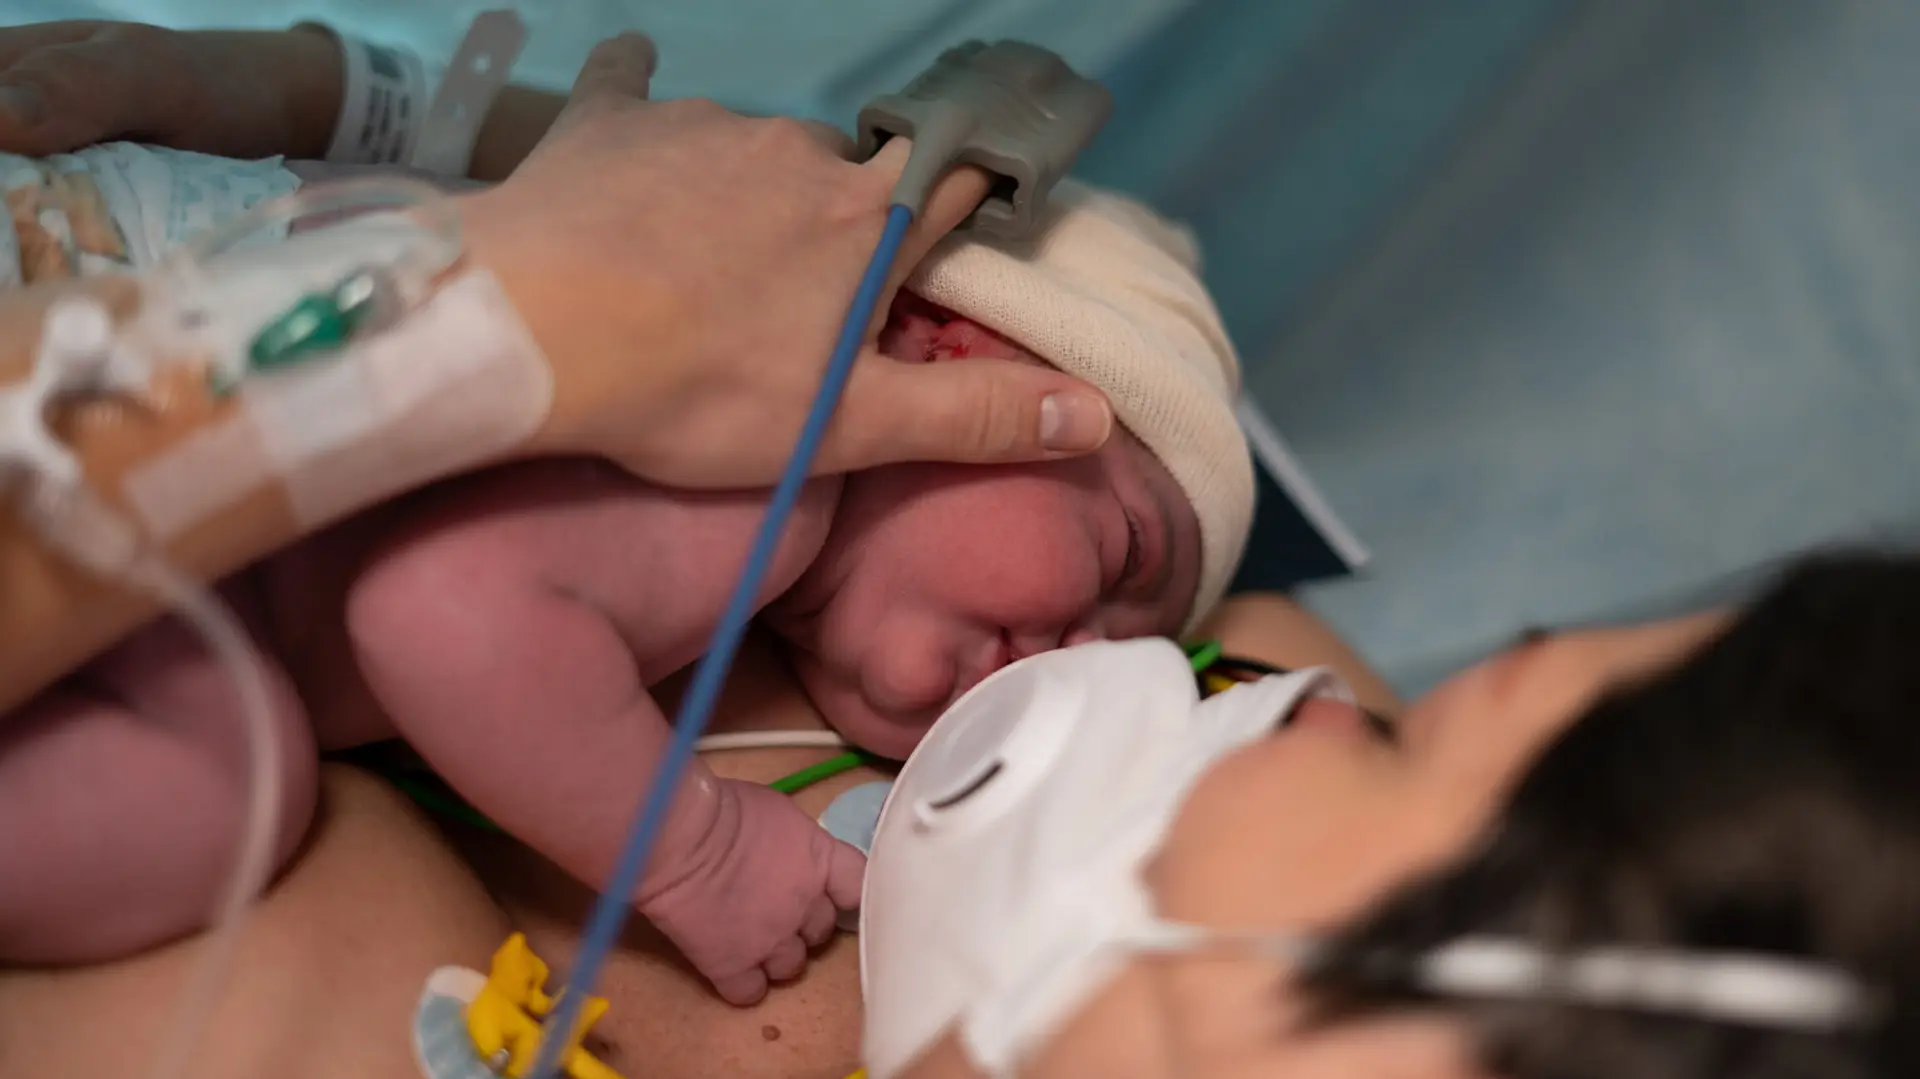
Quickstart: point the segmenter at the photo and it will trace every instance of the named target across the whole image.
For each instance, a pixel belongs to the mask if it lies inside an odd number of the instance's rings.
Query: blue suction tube
[[[630,899],[661,831],[675,794],[709,721],[748,625],[755,613],[755,605],[787,521],[796,504],[862,345],[915,211],[898,202],[890,207],[882,235],[859,283],[821,383],[791,457],[774,491],[737,585],[697,667],[674,725],[675,732],[634,822],[610,879],[599,895],[556,1010],[544,1030],[531,1079],[556,1079],[564,1033],[573,1030],[582,1004],[595,987],[605,959],[617,941],[631,911]]]

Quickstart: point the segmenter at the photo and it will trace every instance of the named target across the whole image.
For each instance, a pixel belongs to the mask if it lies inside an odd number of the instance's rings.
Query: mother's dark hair
[[[1797,566],[1717,639],[1669,672],[1604,698],[1546,749],[1513,793],[1485,844],[1461,863],[1401,891],[1342,934],[1330,958],[1309,981],[1327,1019],[1426,1002],[1454,1010],[1472,1024],[1491,1071],[1515,1079],[1663,1079],[1920,1076],[1920,557],[1859,555],[1816,559]],[[1834,963],[1880,993],[1884,1007],[1872,1028],[1832,1035],[1786,1032],[1630,1011],[1534,1002],[1433,1002],[1395,976],[1402,958],[1467,934],[1521,935],[1552,949],[1604,944],[1650,945],[1772,954]]]

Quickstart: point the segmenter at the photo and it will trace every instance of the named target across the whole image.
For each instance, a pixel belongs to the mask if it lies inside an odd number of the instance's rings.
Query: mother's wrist
[[[594,435],[594,404],[619,388],[606,384],[608,373],[583,360],[578,337],[593,328],[580,325],[579,305],[565,301],[568,290],[581,286],[577,269],[555,264],[549,244],[542,242],[546,226],[530,226],[517,208],[516,192],[496,188],[456,196],[467,265],[493,277],[541,354],[552,376],[552,392],[546,417],[515,454],[521,458],[597,452]]]
[[[672,345],[647,328],[673,324],[665,311],[651,311],[660,292],[637,280],[609,280],[602,261],[590,257],[593,241],[566,244],[564,215],[534,212],[525,203],[526,195],[509,184],[457,197],[468,260],[494,277],[542,352],[552,374],[553,388],[548,418],[525,444],[519,455],[593,454],[617,456],[622,433],[644,428],[666,409],[670,386],[653,386],[673,365],[658,362],[659,350]]]

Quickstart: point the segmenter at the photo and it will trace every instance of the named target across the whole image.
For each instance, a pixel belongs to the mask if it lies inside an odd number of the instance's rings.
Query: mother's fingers
[[[993,175],[973,165],[959,165],[952,169],[935,184],[902,246],[900,266],[910,269],[918,264],[932,248],[972,214],[986,197],[993,183]],[[896,270],[898,280],[904,280],[905,274]]]
[[[569,100],[578,101],[602,95],[615,95],[629,98],[644,99],[648,96],[651,77],[657,65],[658,52],[650,38],[636,31],[627,31],[597,44],[590,53],[572,88]]]
[[[803,119],[802,124],[813,139],[828,151],[845,160],[851,160],[857,147],[853,138],[839,128],[821,121]]]
[[[867,332],[870,341],[885,326],[893,298],[934,246],[970,215],[985,197],[993,183],[991,174],[974,166],[962,165],[953,168],[936,183],[904,239],[889,275],[885,296],[887,302],[880,305]],[[912,148],[911,140],[895,138],[887,141],[870,161],[859,167],[872,170],[875,179],[897,179]]]
[[[979,359],[953,363],[913,364],[891,359],[869,349],[855,366],[815,468],[818,473],[849,471],[904,461],[1003,463],[1043,460],[1096,450],[1110,436],[1113,420],[1110,406],[1099,391],[1057,370],[1005,360]]]
[[[556,120],[556,126],[563,125],[581,114],[648,98],[651,78],[657,64],[657,51],[650,38],[638,32],[628,31],[598,43],[590,53],[572,87],[567,105]]]
[[[985,198],[994,178],[987,171],[971,165],[956,165],[946,173],[930,192],[903,244],[895,268],[893,285],[897,287],[935,245],[970,215]],[[861,167],[889,185],[898,180],[913,149],[912,139],[895,137],[886,142],[872,158]]]

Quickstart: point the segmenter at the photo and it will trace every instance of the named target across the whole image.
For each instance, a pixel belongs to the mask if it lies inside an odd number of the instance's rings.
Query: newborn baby
[[[1013,659],[1084,640],[1178,633],[1222,593],[1252,516],[1252,469],[1230,408],[1238,369],[1182,233],[1119,197],[1063,184],[1039,238],[1020,243],[952,239],[923,265],[891,310],[881,347],[901,362],[965,362],[979,356],[1056,365],[1105,389],[1124,428],[1090,458],[1022,466],[898,465],[810,483],[787,529],[761,602],[760,622],[784,641],[797,675],[831,725],[859,747],[901,758],[954,697]],[[482,812],[586,883],[604,880],[672,731],[649,690],[700,655],[741,569],[767,493],[695,494],[652,486],[599,461],[566,459],[514,465],[444,483],[341,524],[240,574],[222,586],[277,663],[287,735],[288,852],[311,816],[316,752],[400,735]],[[226,678],[178,623],[160,620],[0,723],[0,960],[75,961],[119,956],[202,924],[236,838],[242,734]],[[730,1001],[750,1002],[804,966],[806,955],[858,901],[862,859],[771,789],[717,778],[697,763],[678,791],[667,829],[632,901]],[[53,195],[10,199],[19,249],[43,252],[23,277],[87,271],[67,237],[104,230],[98,212],[79,230],[63,205],[113,207],[113,181],[78,157],[91,182],[64,175]],[[176,216],[141,205],[144,221]],[[184,170],[195,154],[160,159]]]

